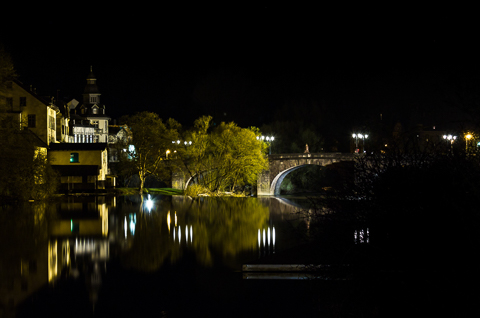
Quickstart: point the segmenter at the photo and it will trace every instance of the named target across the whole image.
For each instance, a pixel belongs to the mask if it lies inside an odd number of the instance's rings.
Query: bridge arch
[[[334,153],[303,153],[301,154],[289,154],[269,155],[269,165],[268,170],[263,171],[258,177],[257,184],[257,195],[272,195],[276,196],[280,195],[280,187],[285,177],[290,173],[305,166],[310,165],[326,166],[343,161],[354,161],[355,156],[354,154]]]
[[[304,164],[297,166],[291,167],[277,174],[272,182],[270,187],[271,187],[270,191],[273,195],[277,196],[280,195],[280,191],[281,185],[285,177],[292,172],[296,170],[306,166],[310,164]]]

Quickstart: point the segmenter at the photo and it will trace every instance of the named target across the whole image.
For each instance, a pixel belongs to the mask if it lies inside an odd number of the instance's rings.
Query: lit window
[[[79,161],[79,157],[78,153],[71,153],[70,156],[70,163],[78,163]]]

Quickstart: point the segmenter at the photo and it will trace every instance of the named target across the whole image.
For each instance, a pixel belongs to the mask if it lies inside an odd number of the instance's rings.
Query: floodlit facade
[[[96,82],[96,78],[90,67],[90,72],[86,79],[87,83],[84,90],[83,97],[83,103],[79,105],[78,101],[73,100],[68,104],[71,111],[71,133],[73,134],[73,138],[72,142],[77,143],[108,143],[108,124],[111,118],[105,115],[105,105],[100,104],[100,93]]]
[[[48,155],[48,159],[53,168],[57,170],[61,176],[61,190],[90,190],[105,189],[108,172],[108,164],[107,143],[90,144],[80,143],[66,143],[62,144],[51,145]]]
[[[48,102],[36,94],[35,90],[26,87],[19,81],[13,80],[8,82],[3,94],[6,102],[6,111],[17,125],[19,129],[23,129],[28,128],[44,142],[48,145],[57,142],[57,135],[56,128],[57,114],[60,110],[52,102]]]

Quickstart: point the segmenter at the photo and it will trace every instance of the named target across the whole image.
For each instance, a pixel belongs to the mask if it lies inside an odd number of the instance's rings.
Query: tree
[[[172,141],[178,139],[178,131],[181,127],[179,123],[170,118],[165,124],[159,116],[155,113],[143,111],[132,116],[124,116],[123,120],[130,128],[132,132],[132,139],[125,144],[120,145],[122,149],[120,151],[121,169],[125,172],[137,174],[140,180],[139,191],[143,193],[145,181],[147,176],[152,175],[161,179],[170,179],[170,167],[165,163],[166,152],[172,145]]]
[[[252,127],[247,129],[238,127],[235,123],[222,123],[211,130],[210,126],[212,118],[209,116],[204,116],[196,120],[194,128],[188,135],[192,142],[192,145],[186,148],[185,151],[180,153],[184,166],[191,176],[195,178],[195,181],[207,189],[213,192],[232,190],[237,186],[256,183],[257,174],[267,167],[266,150],[266,144],[257,140],[259,133],[258,129]]]

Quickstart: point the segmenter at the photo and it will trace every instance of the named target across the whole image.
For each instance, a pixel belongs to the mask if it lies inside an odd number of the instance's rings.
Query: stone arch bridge
[[[343,161],[354,161],[354,157],[359,155],[347,153],[294,153],[290,154],[276,154],[268,156],[269,164],[269,168],[258,175],[257,184],[257,195],[280,195],[280,186],[284,178],[291,172],[307,165],[313,165],[326,166]],[[173,172],[172,179],[172,188],[185,190],[191,179],[182,171]]]
[[[280,195],[280,186],[285,177],[291,172],[307,165],[313,165],[326,166],[343,161],[354,161],[354,157],[359,155],[348,153],[294,153],[292,154],[277,154],[268,156],[269,164],[269,169],[264,171],[258,176],[257,183],[257,195]]]

